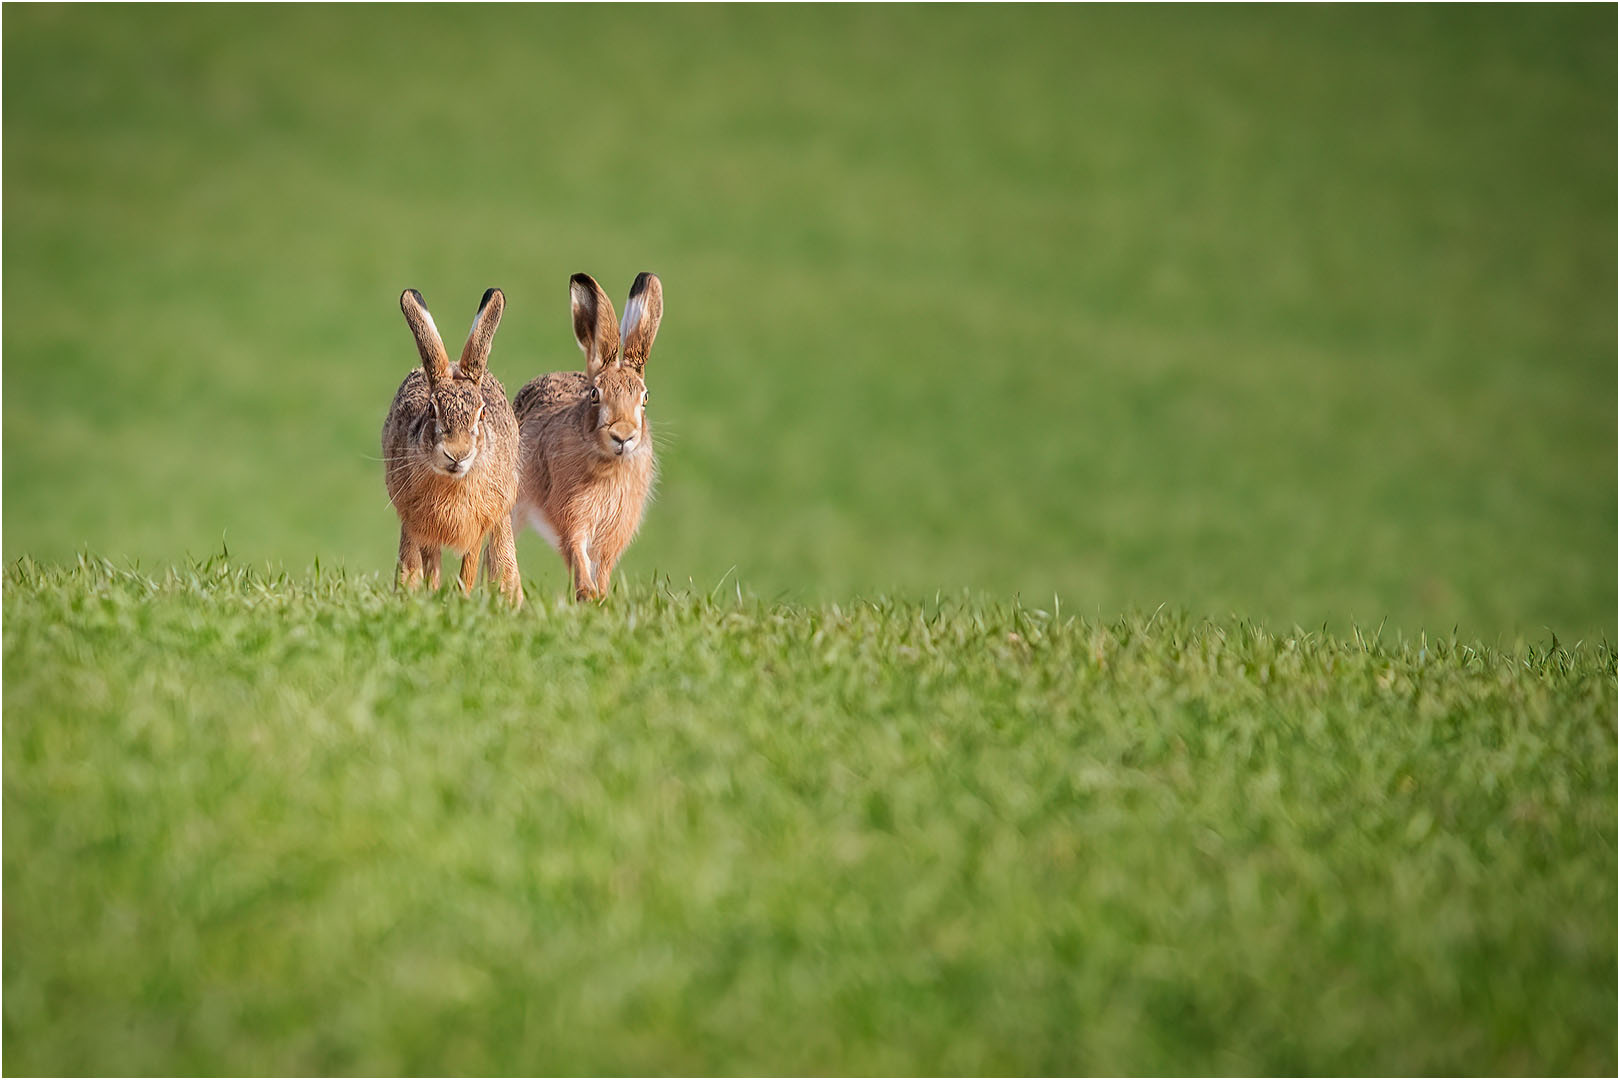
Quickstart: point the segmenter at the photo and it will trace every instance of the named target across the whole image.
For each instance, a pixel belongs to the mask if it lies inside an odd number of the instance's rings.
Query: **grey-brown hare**
[[[611,302],[593,278],[580,272],[570,279],[573,330],[587,362],[584,371],[550,373],[532,380],[519,391],[513,403],[520,431],[519,490],[513,517],[514,529],[528,522],[561,554],[569,569],[576,600],[583,601],[607,595],[613,570],[639,528],[657,468],[646,410],[645,366],[662,316],[662,287],[658,276],[641,272],[632,285],[622,323],[616,323]]]
[[[523,603],[511,518],[517,487],[518,433],[516,420],[501,384],[486,367],[505,301],[500,289],[486,290],[459,361],[452,364],[422,297],[416,290],[406,290],[399,301],[421,357],[421,366],[408,374],[397,391],[381,432],[387,490],[401,522],[397,580],[409,589],[426,580],[431,589],[439,585],[442,547],[461,554],[460,585],[469,593],[475,580],[482,548],[487,544],[490,576],[516,607]]]

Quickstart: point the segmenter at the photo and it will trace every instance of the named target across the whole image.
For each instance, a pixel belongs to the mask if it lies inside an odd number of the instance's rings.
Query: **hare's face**
[[[459,379],[448,386],[441,384],[432,395],[432,419],[424,425],[421,449],[435,470],[452,477],[462,477],[468,473],[477,457],[482,441],[483,399],[475,385]]]
[[[615,364],[599,372],[586,392],[590,408],[588,413],[592,434],[601,453],[614,458],[627,458],[644,450],[648,443],[645,413],[647,390],[643,379],[631,369]]]

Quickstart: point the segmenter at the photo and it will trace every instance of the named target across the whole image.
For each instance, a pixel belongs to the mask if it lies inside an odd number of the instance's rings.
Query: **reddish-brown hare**
[[[513,403],[520,431],[519,490],[513,517],[514,529],[528,521],[561,554],[569,569],[576,600],[583,601],[607,595],[612,571],[638,530],[655,474],[655,458],[646,411],[645,367],[662,315],[662,287],[657,275],[642,272],[633,282],[622,323],[616,323],[610,299],[589,275],[581,273],[570,278],[573,330],[586,359],[585,372],[555,372],[533,379],[519,391]]]
[[[486,367],[505,301],[500,289],[486,290],[459,361],[452,364],[420,293],[408,289],[401,297],[401,306],[423,362],[404,379],[396,394],[381,433],[387,491],[401,521],[398,579],[407,589],[417,587],[425,577],[430,589],[439,585],[442,547],[461,554],[460,584],[469,593],[476,578],[481,548],[488,545],[489,575],[516,607],[523,603],[511,518],[517,487],[518,434],[516,420],[501,385]]]

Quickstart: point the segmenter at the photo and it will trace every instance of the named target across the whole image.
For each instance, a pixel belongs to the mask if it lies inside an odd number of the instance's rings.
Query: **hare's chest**
[[[639,529],[646,499],[646,484],[640,476],[633,483],[610,486],[598,492],[593,515],[590,542],[593,551],[621,553]]]

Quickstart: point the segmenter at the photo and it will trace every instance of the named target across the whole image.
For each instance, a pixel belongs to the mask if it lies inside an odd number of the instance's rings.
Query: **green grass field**
[[[1160,604],[1348,630],[1351,621],[1482,637],[1616,635],[1616,15],[1611,9],[1093,11],[1085,9],[357,9],[16,9],[5,16],[4,556],[62,561],[82,550],[161,568],[229,548],[248,563],[386,570],[395,555],[376,437],[393,391],[416,355],[395,301],[404,286],[420,287],[448,333],[465,325],[487,285],[509,297],[491,368],[512,389],[536,373],[582,364],[567,323],[567,275],[587,269],[621,302],[637,270],[661,273],[668,311],[649,373],[664,450],[662,497],[624,571],[710,586],[730,569],[763,596],[807,601],[968,589],[1064,600],[1094,615]],[[526,574],[563,589],[555,557],[531,534],[520,549]]]
[[[402,597],[374,578],[268,578],[218,564],[152,579],[95,565],[54,571],[26,562],[6,575],[5,1056],[8,1073],[1345,1073],[1611,1073],[1615,1070],[1616,660],[1609,648],[1485,650],[1448,639],[1344,638],[1158,613],[1094,621],[1062,612],[973,599],[788,607],[639,586],[604,609],[554,602],[517,619],[491,602]]]
[[[4,1055],[7,1072],[1615,1072],[1616,1060],[1617,13],[1613,7],[1192,8],[992,7],[121,7],[8,5],[3,20]],[[384,494],[377,431],[414,353],[396,298],[416,286],[452,338],[493,284],[509,301],[490,367],[508,386],[577,365],[565,282],[584,269],[621,301],[636,271],[660,273],[667,311],[648,372],[663,482],[608,605],[575,610],[560,562],[532,532],[518,546],[531,605],[515,617],[482,597],[399,597],[388,586],[398,528]]]

